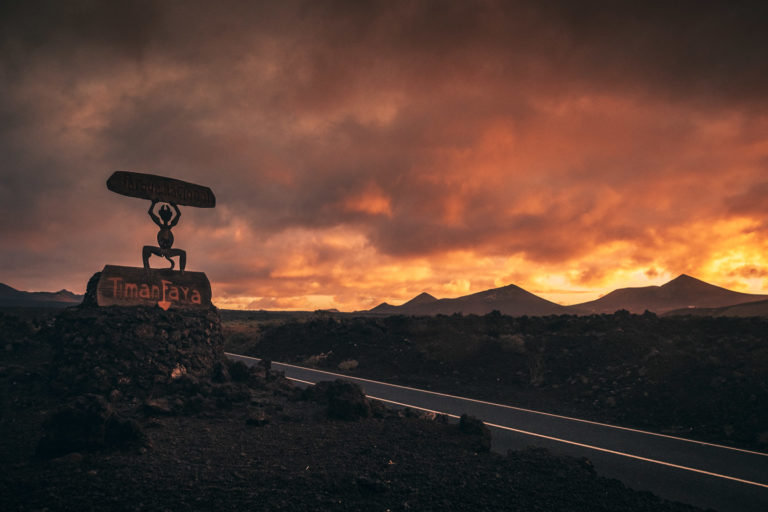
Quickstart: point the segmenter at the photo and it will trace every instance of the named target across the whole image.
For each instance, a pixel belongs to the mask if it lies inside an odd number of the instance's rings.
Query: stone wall
[[[165,311],[157,307],[98,307],[86,300],[82,306],[66,310],[59,315],[47,335],[54,351],[50,385],[54,391],[63,395],[94,393],[110,396],[145,398],[162,394],[168,385],[185,375],[197,378],[209,378],[224,366],[223,341],[219,313],[215,306],[205,310]]]

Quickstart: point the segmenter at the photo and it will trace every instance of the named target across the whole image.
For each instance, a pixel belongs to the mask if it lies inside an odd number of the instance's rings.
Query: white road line
[[[684,438],[626,427],[560,415],[502,404],[426,390],[347,375],[309,368],[273,361],[273,363],[298,369],[321,373],[345,379],[350,379],[430,394],[487,405],[562,419],[627,431],[670,439],[728,450],[768,457],[768,453],[760,452]],[[259,358],[224,352],[225,354],[259,361]]]
[[[724,479],[768,489],[768,484],[761,483],[721,474],[698,469],[640,456],[603,448],[592,445],[576,442],[501,425],[485,422],[487,426],[501,429],[563,443],[580,447],[629,458],[656,464]],[[409,404],[399,402],[370,395],[365,395],[370,398],[396,405],[412,408],[453,418],[459,418],[459,415],[434,410]],[[294,378],[286,377],[290,380],[292,380],[310,385],[315,385],[315,383]]]
[[[698,469],[658,460],[617,451],[586,444],[566,440],[559,438],[549,436],[486,422],[486,425],[514,432],[546,439],[559,442],[607,453],[674,468],[693,472],[719,478],[725,479],[768,489],[768,484],[761,483],[721,474]]]
[[[313,385],[313,387],[316,383],[299,379],[298,378],[286,377],[287,379],[299,382],[304,384]]]

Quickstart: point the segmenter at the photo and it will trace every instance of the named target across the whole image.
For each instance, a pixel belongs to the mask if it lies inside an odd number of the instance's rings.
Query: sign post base
[[[205,309],[211,307],[211,288],[207,277],[203,272],[177,271],[166,269],[150,269],[110,265],[106,265],[100,274],[96,287],[96,301],[98,306],[157,306],[163,309]]]

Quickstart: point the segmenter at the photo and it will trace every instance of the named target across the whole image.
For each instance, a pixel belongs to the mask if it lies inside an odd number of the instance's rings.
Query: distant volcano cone
[[[502,287],[488,290],[456,298],[438,299],[427,293],[422,293],[400,306],[393,306],[383,303],[370,311],[381,314],[423,315],[452,314],[475,314],[482,315],[490,313],[495,310],[508,315],[517,316],[528,315],[535,316],[546,315],[567,314],[571,311],[565,307],[546,300],[531,293],[515,285],[509,285]]]
[[[422,292],[422,293],[418,295],[409,301],[403,304],[403,306],[413,306],[423,304],[427,304],[432,303],[437,301],[438,299],[426,292]]]
[[[757,295],[737,292],[713,285],[687,275],[683,274],[661,286],[653,286],[617,289],[594,301],[572,306],[572,308],[594,313],[612,313],[620,309],[624,309],[633,313],[642,313],[647,310],[661,314],[673,310],[689,308],[701,308],[720,307],[768,299],[767,295]]]

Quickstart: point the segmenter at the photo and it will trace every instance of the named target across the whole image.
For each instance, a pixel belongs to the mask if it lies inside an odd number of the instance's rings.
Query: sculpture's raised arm
[[[169,227],[174,227],[178,222],[180,218],[181,214],[180,210],[176,203],[172,202],[169,204],[174,208],[175,212],[175,215],[171,221]]]
[[[158,202],[157,200],[152,200],[152,202],[148,210],[148,213],[153,221],[154,222],[160,227],[162,228],[163,224],[160,218],[155,214],[154,209]]]

